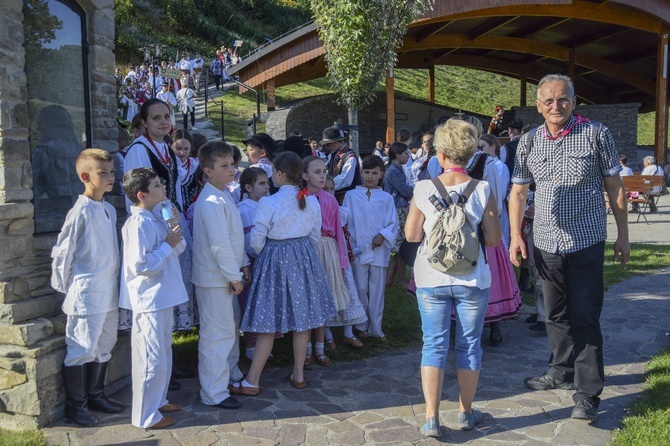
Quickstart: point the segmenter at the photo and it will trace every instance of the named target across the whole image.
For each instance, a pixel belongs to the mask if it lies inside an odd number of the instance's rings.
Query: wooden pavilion
[[[587,104],[640,103],[640,112],[656,111],[655,138],[655,156],[660,163],[665,163],[668,135],[668,43],[670,31],[670,0],[472,0],[466,1],[437,0],[432,11],[410,25],[399,54],[397,68],[423,68],[429,70],[429,100],[434,103],[434,66],[439,65],[454,65],[494,72],[520,79],[520,105],[527,105],[526,82],[536,83],[547,73],[565,73],[573,79],[579,102]],[[268,109],[274,109],[274,88],[321,77],[327,74],[323,48],[312,23],[255,52],[229,72],[251,87],[264,86],[268,93]],[[387,81],[387,140],[392,140],[395,133],[394,87],[393,76],[390,72]]]

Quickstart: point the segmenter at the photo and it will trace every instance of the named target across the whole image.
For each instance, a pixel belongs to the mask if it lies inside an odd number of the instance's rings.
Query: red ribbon
[[[309,195],[309,191],[308,187],[304,187],[306,188],[300,190],[297,196],[298,201],[299,201],[304,197],[310,196]]]

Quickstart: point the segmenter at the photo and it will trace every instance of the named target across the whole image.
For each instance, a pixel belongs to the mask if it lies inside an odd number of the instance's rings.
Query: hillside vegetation
[[[117,65],[142,60],[138,48],[147,44],[162,43],[168,45],[166,51],[172,58],[179,51],[187,50],[191,51],[198,50],[205,56],[213,56],[216,49],[223,45],[232,46],[234,40],[239,39],[245,41],[240,54],[245,54],[252,49],[266,42],[265,38],[272,39],[309,21],[311,16],[305,0],[115,0],[116,56]]]
[[[118,65],[140,61],[141,55],[137,48],[147,44],[164,43],[168,45],[166,52],[172,58],[181,50],[198,50],[208,57],[213,56],[216,48],[225,45],[230,46],[235,38],[245,42],[239,54],[243,55],[260,45],[311,20],[308,4],[309,0],[115,0],[116,26],[116,60]],[[491,116],[496,104],[502,104],[507,109],[519,105],[520,81],[505,76],[454,66],[438,66],[435,71],[435,100],[439,104]],[[243,136],[243,127],[253,114],[256,100],[248,93],[239,97],[231,91],[226,94],[223,100],[228,112],[226,116],[226,135]],[[428,70],[396,70],[396,91],[399,96],[427,100]],[[279,88],[276,93],[278,105],[296,99],[332,92],[326,78]],[[654,112],[639,116],[638,127],[638,145],[652,145],[654,141]],[[527,94],[529,105],[533,103],[536,86],[528,83]],[[385,85],[379,83],[378,89],[383,90]]]

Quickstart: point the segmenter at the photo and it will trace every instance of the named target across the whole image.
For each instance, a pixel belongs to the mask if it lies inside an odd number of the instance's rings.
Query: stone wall
[[[335,95],[331,94],[309,98],[284,105],[275,111],[269,112],[265,131],[276,139],[284,139],[294,133],[299,133],[305,137],[313,137],[320,139],[324,129],[333,125],[334,121],[340,117],[347,123],[347,111],[345,107],[337,104]],[[405,127],[411,130],[414,136],[412,147],[419,147],[422,134],[427,130],[433,128],[440,116],[453,116],[459,110],[418,100],[398,98],[396,100],[396,130]],[[385,141],[386,127],[386,99],[385,92],[378,92],[372,104],[359,111],[358,121],[359,125],[359,146],[362,154],[371,153],[377,140]],[[488,123],[489,118],[478,115],[474,115]]]
[[[641,105],[637,103],[627,103],[625,104],[597,105],[578,105],[575,110],[576,113],[595,121],[599,122],[606,126],[612,134],[617,149],[619,153],[624,153],[629,157],[629,166],[634,166],[642,162],[638,159],[637,146],[638,107]],[[538,112],[536,106],[530,107],[513,107],[512,110],[515,116],[523,121],[525,125],[541,125],[544,121],[542,115]]]
[[[49,287],[50,269],[50,252],[57,235],[33,236],[32,171],[30,161],[29,126],[23,30],[22,0],[5,0],[0,3],[0,132],[0,252],[0,426],[7,428],[33,428],[42,426],[62,416],[64,401],[61,371],[65,350],[64,334],[65,318],[60,309],[62,299]],[[87,12],[89,51],[89,63],[93,146],[112,151],[117,150],[116,108],[114,71],[114,13],[112,0],[83,0],[81,5]],[[128,375],[130,367],[128,341],[121,337],[107,379],[111,382]]]

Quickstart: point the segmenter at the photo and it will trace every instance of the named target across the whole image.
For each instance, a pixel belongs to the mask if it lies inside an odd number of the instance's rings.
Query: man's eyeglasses
[[[560,98],[556,100],[552,99],[548,99],[544,101],[539,101],[547,108],[551,108],[557,105],[561,107],[565,107],[566,106],[570,103],[571,99],[565,98]]]

